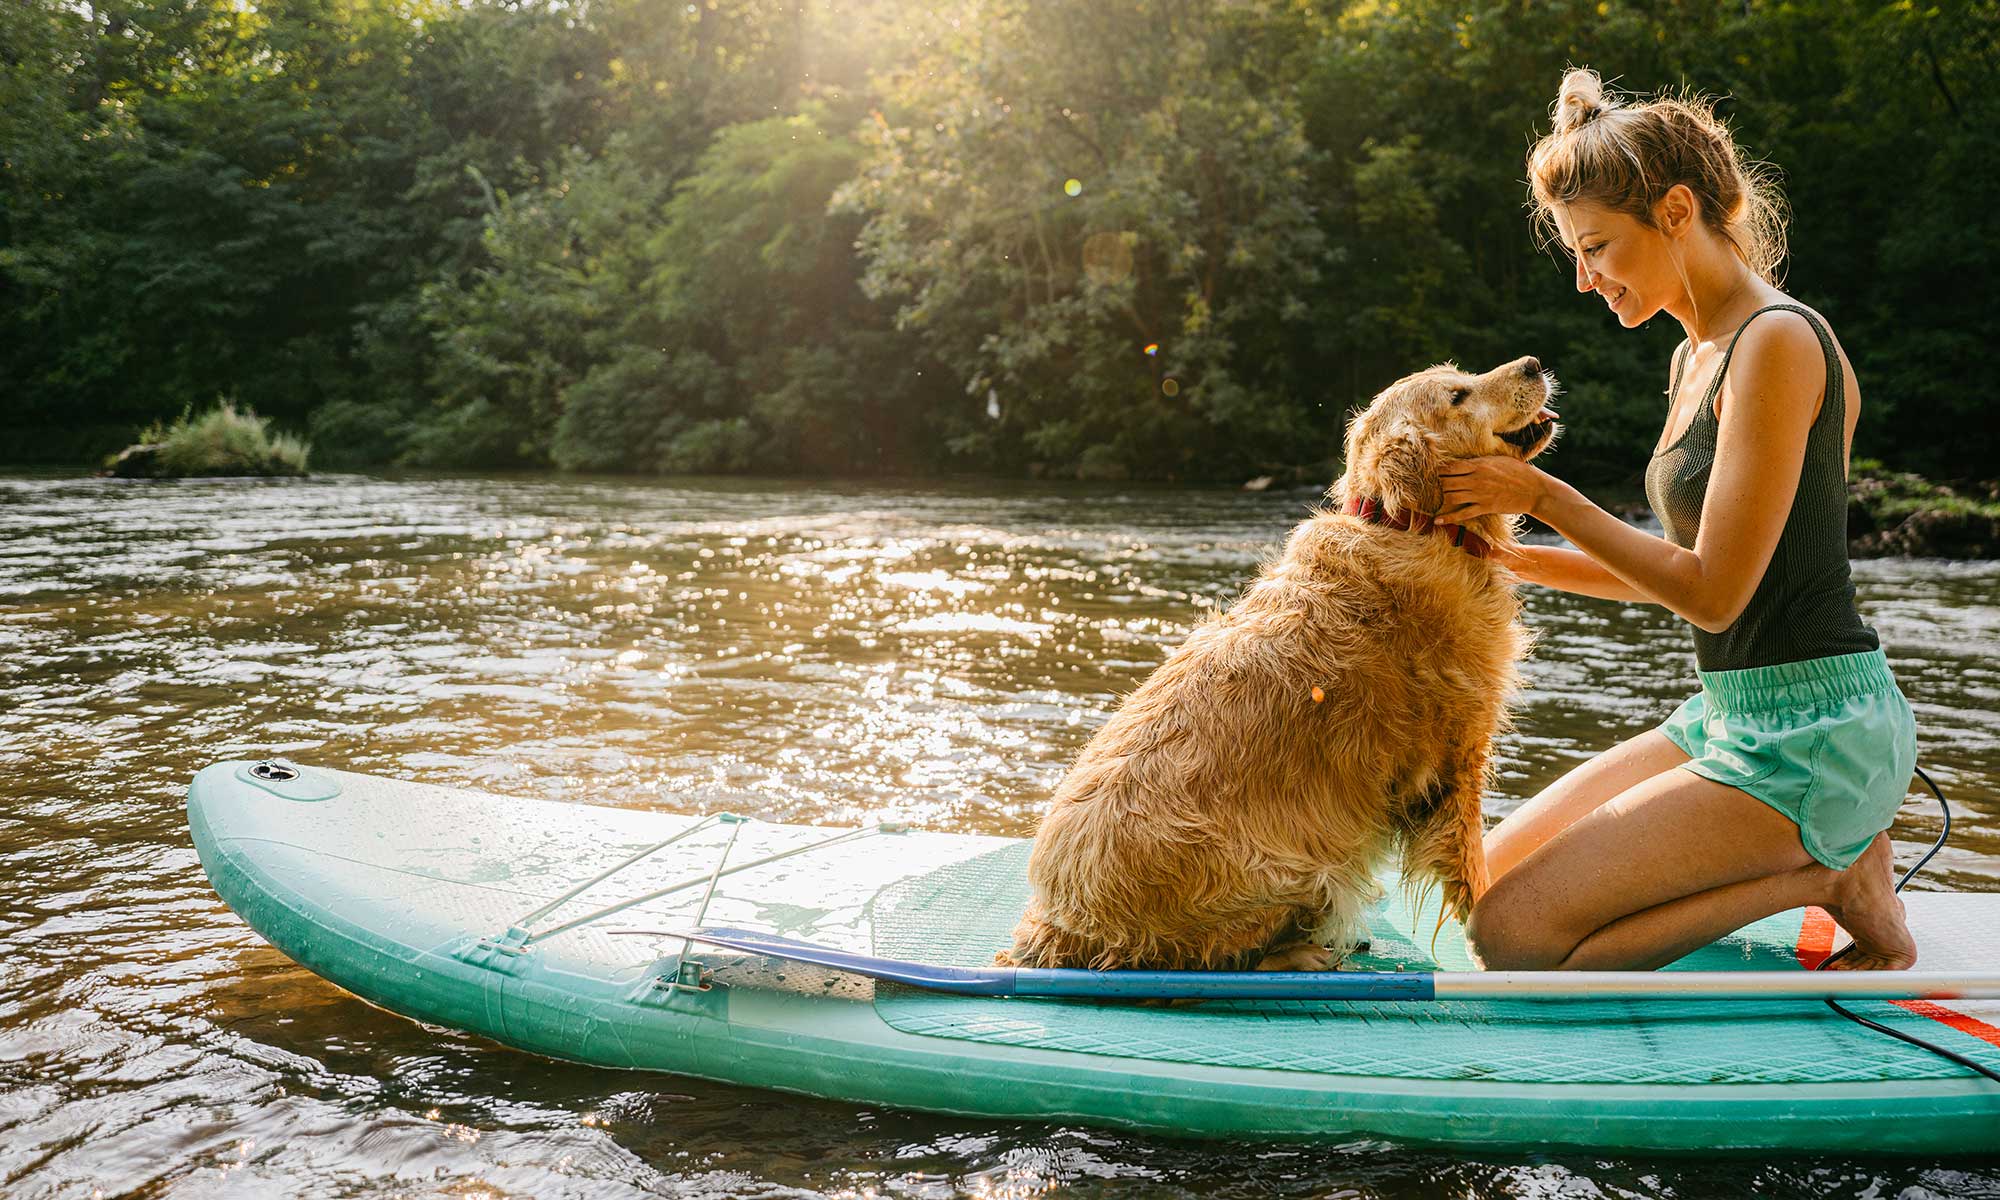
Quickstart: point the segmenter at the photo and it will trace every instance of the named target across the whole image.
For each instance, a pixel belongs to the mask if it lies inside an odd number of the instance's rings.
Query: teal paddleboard
[[[1395,1140],[1465,1146],[1657,1150],[1989,1152],[2000,1148],[2000,1085],[1936,1055],[1848,1022],[1813,1000],[1212,1001],[1186,1008],[944,995],[821,968],[696,945],[662,932],[699,924],[757,930],[867,955],[945,965],[988,966],[1026,903],[1026,841],[888,828],[842,830],[521,799],[318,768],[227,762],[202,770],[189,789],[188,823],[215,890],[259,935],[325,979],[385,1009],[555,1058],[609,1067],[655,1070],[847,1101],[977,1117],[1094,1124],[1193,1136]],[[1978,971],[1999,967],[2000,895],[1923,893],[1906,895],[1925,970]],[[1805,908],[1763,920],[1679,962],[1671,970],[1805,970],[1843,938],[1822,911]],[[1372,919],[1370,949],[1349,970],[1468,971],[1460,930],[1431,910],[1412,910],[1394,885]],[[1851,1009],[1991,1067],[2000,1067],[2000,1001],[1852,1001]]]

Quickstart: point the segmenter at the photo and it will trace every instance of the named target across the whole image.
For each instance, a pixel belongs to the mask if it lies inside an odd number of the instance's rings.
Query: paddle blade
[[[962,968],[875,957],[755,931],[724,927],[702,927],[697,929],[672,931],[672,936],[780,959],[819,966],[872,978],[957,994],[998,996],[1014,993],[1016,970],[1009,968]]]

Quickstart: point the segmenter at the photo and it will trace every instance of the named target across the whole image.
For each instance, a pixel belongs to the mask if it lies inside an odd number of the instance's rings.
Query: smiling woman
[[[1763,164],[1748,161],[1706,101],[1665,97],[1627,109],[1606,95],[1593,71],[1570,71],[1555,107],[1555,130],[1530,152],[1533,216],[1539,233],[1574,255],[1580,291],[1598,290],[1610,307],[1651,316],[1665,305],[1669,292],[1656,280],[1643,278],[1657,269],[1670,269],[1694,307],[1702,301],[1680,258],[1647,253],[1653,247],[1638,235],[1654,225],[1648,208],[1679,186],[1699,198],[1705,227],[1752,277],[1777,286],[1786,252],[1784,201]],[[1641,285],[1637,302],[1627,305],[1634,284]],[[1627,328],[1640,322],[1620,314]],[[1643,300],[1650,294],[1656,302],[1648,309]]]
[[[1577,549],[1527,548],[1509,557],[1524,580],[1573,592],[1660,604],[1693,624],[1702,690],[1660,727],[1624,742],[1568,774],[1496,828],[1486,841],[1493,886],[1474,910],[1466,933],[1487,967],[1589,969],[1661,966],[1743,924],[1802,903],[1825,906],[1857,940],[1843,967],[1907,968],[1918,956],[1895,893],[1887,830],[1907,791],[1915,759],[1913,718],[1872,631],[1856,613],[1845,542],[1845,466],[1860,399],[1848,363],[1822,319],[1776,287],[1784,246],[1780,201],[1703,100],[1666,97],[1628,106],[1605,92],[1595,72],[1574,69],[1564,77],[1551,131],[1528,155],[1535,218],[1574,254],[1576,289],[1599,294],[1627,329],[1668,311],[1688,333],[1672,364],[1666,429],[1646,473],[1648,494],[1665,527],[1661,538],[1634,529],[1521,459],[1505,454],[1447,468],[1441,518],[1464,521],[1492,512],[1529,512],[1567,537]]]

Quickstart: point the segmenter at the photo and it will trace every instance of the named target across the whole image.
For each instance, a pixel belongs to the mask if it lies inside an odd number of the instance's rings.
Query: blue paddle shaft
[[[1098,971],[1074,969],[1013,968],[1013,995],[1051,997],[1112,997],[1136,999],[1254,999],[1433,1000],[1432,974],[1415,973],[1318,971],[1218,972],[1138,970]]]
[[[938,991],[966,995],[1073,998],[1429,1001],[1437,999],[1647,999],[2000,998],[2000,973],[1887,971],[1855,972],[1767,971],[1726,972],[1558,971],[1448,973],[1415,972],[1229,972],[956,967],[877,957],[749,930],[707,927],[669,932],[672,936]]]
[[[957,994],[995,996],[1152,999],[1299,999],[1424,1000],[1433,999],[1431,976],[1426,973],[1393,974],[1382,972],[1220,972],[1056,969],[996,967],[954,967],[875,957],[748,930],[708,927],[673,931],[674,936],[791,961],[803,962],[887,981]]]

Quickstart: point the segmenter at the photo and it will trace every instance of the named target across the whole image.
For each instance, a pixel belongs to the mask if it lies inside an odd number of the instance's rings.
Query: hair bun
[[[1553,128],[1556,133],[1565,133],[1591,122],[1617,106],[1615,101],[1607,97],[1600,77],[1589,68],[1574,68],[1566,72],[1551,112]]]

